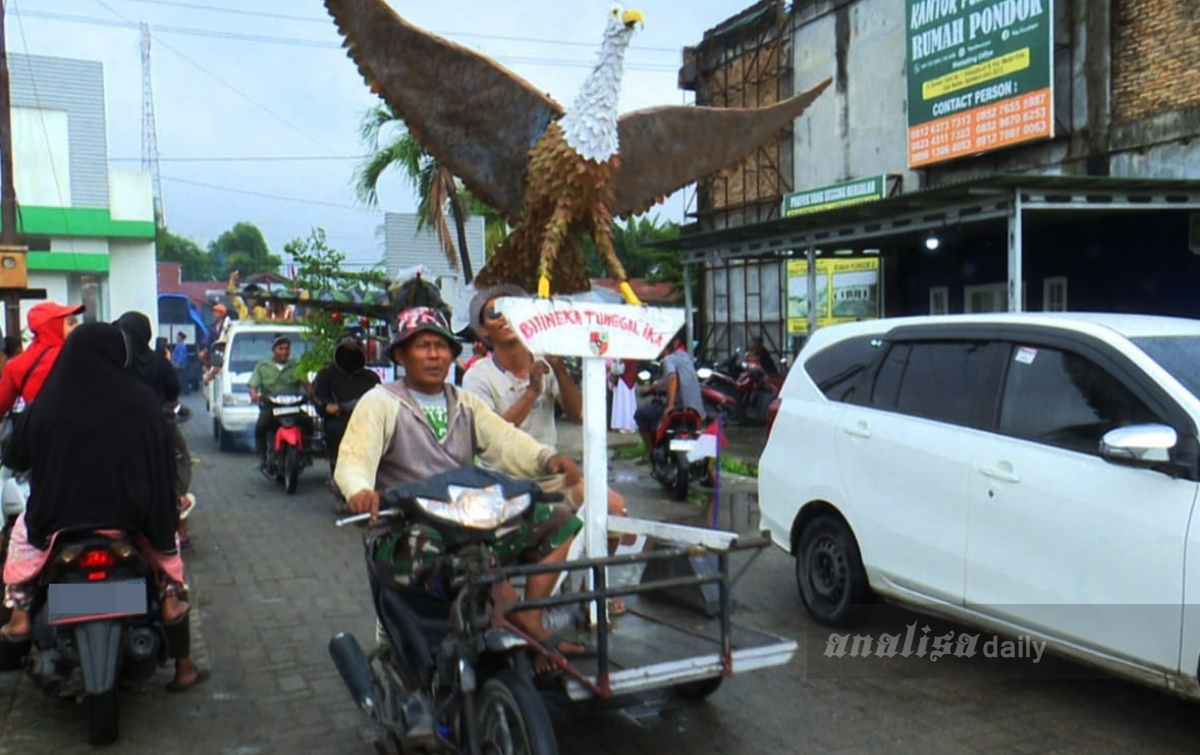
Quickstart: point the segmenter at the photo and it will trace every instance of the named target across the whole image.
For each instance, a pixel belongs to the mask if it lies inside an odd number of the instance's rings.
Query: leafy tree
[[[156,257],[158,261],[181,263],[181,276],[183,280],[196,281],[211,281],[216,280],[220,272],[218,265],[211,255],[190,238],[172,233],[163,226],[156,231]]]
[[[227,277],[233,271],[238,271],[243,279],[251,275],[266,272],[276,272],[282,263],[282,258],[271,253],[268,245],[260,229],[252,223],[244,221],[237,223],[230,229],[224,232],[209,244],[208,249],[220,271],[222,277]]]
[[[396,168],[418,194],[418,229],[432,228],[451,265],[462,269],[467,284],[474,278],[465,231],[466,219],[471,215],[479,215],[485,219],[486,255],[490,255],[507,234],[507,226],[498,212],[473,196],[461,186],[451,171],[426,152],[406,128],[401,118],[390,107],[378,106],[366,112],[360,127],[360,135],[370,154],[355,172],[355,189],[360,201],[372,207],[378,206],[378,182],[389,169]],[[387,141],[390,126],[402,129],[401,133]]]
[[[632,219],[625,224],[614,221],[612,228],[614,250],[630,278],[650,278],[661,272],[669,272],[669,264],[675,255],[648,248],[646,244],[677,237],[680,229],[676,223],[661,224],[656,215],[653,219],[645,217]],[[583,244],[588,273],[592,277],[607,277],[610,273],[605,268],[590,237],[585,237]]]
[[[318,227],[312,230],[306,239],[297,238],[287,243],[284,249],[297,264],[296,287],[299,291],[312,293],[327,290],[343,290],[349,286],[383,285],[386,279],[386,271],[379,269],[357,272],[347,272],[341,268],[346,255],[328,245],[325,229]],[[332,361],[337,341],[347,328],[346,316],[331,308],[306,306],[303,321],[306,337],[312,345],[298,361],[300,369],[305,373],[320,370]]]

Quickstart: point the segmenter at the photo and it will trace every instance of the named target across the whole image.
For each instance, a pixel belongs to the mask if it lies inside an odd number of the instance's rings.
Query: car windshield
[[[1133,338],[1132,342],[1160,365],[1194,395],[1200,398],[1200,335],[1182,335]]]
[[[249,332],[236,335],[232,340],[231,352],[227,358],[229,370],[234,373],[251,372],[259,362],[272,357],[271,346],[277,334],[269,332]],[[290,358],[294,360],[299,359],[307,350],[309,346],[308,342],[298,335],[289,333],[288,336],[291,340],[291,349]]]

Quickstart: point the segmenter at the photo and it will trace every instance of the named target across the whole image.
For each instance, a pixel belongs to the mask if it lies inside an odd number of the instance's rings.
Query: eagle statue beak
[[[630,9],[625,12],[623,18],[623,22],[627,28],[633,28],[636,24],[640,24],[644,25],[645,21],[644,16],[639,10]]]

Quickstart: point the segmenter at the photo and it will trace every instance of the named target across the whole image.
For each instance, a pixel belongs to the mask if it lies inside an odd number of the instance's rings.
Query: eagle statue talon
[[[619,284],[619,289],[627,304],[634,306],[643,306],[643,302],[639,300],[628,281],[625,281]]]
[[[566,107],[490,58],[411,25],[383,0],[323,0],[345,42],[343,46],[372,92],[384,99],[425,150],[483,202],[497,210],[513,228],[474,279],[479,287],[511,282],[526,289],[536,282],[538,298],[550,298],[551,278],[557,295],[579,294],[592,288],[580,242],[589,233],[611,278],[621,281],[620,292],[627,304],[641,306],[612,247],[611,223],[644,213],[678,190],[737,164],[789,128],[833,81],[832,76],[793,97],[759,108],[727,108],[673,105],[647,108],[623,114],[618,112],[626,51],[636,30],[644,26],[644,14],[615,2],[609,10],[597,60],[570,107]],[[454,71],[456,86],[446,87],[445,71]]]

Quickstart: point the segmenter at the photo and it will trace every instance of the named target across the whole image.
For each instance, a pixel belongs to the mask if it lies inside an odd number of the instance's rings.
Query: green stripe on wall
[[[155,238],[155,224],[151,221],[130,221],[114,220],[107,208],[68,208],[33,206],[18,206],[18,232],[25,235],[112,238]]]
[[[26,265],[28,270],[35,271],[101,272],[105,273],[109,272],[109,256],[104,254],[63,252],[37,252],[31,251],[26,253]]]

